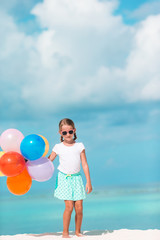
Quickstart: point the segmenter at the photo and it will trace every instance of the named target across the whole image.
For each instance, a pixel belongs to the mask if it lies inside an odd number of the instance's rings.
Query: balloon
[[[11,151],[6,153],[0,158],[0,171],[5,175],[9,177],[11,177],[15,176],[19,174],[24,170],[25,166],[25,161],[22,155],[16,152]]]
[[[42,157],[46,156],[47,152],[48,154],[49,148],[49,142],[48,141],[44,136],[40,135],[38,136],[42,137],[45,143],[45,151]]]
[[[8,177],[7,180],[7,184],[8,190],[12,193],[16,195],[23,195],[29,191],[31,187],[32,183],[32,179],[28,173],[27,169],[25,168],[19,175],[12,177]]]
[[[38,159],[44,154],[45,148],[45,143],[43,139],[38,135],[34,134],[33,134],[26,136],[22,141],[20,147],[21,152],[25,159],[26,158],[28,160],[34,160]]]
[[[0,151],[0,158],[6,153],[4,151]]]
[[[0,170],[0,177],[1,177],[5,176]]]
[[[6,152],[11,151],[12,151],[20,153],[20,146],[22,139],[23,141],[24,136],[19,130],[15,129],[8,129],[4,131],[1,135],[1,146],[2,150]]]
[[[26,164],[26,165],[28,172],[32,178],[33,179],[37,181],[42,182],[49,180],[52,176],[54,171],[54,166],[52,162],[47,158],[45,157],[41,157],[41,158],[34,161],[28,161]]]
[[[0,151],[0,159],[1,157],[2,156],[3,156],[5,152],[4,151]],[[5,176],[0,170],[0,177]]]

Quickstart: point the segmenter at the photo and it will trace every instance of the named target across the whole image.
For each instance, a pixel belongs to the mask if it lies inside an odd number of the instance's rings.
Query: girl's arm
[[[49,160],[54,161],[55,157],[56,159],[57,154],[56,153],[52,151],[52,152],[48,157]]]
[[[86,191],[88,195],[92,190],[92,188],[90,176],[89,169],[86,157],[85,151],[84,149],[81,153],[80,157],[81,157],[82,166],[84,173],[86,177],[87,182],[86,185]],[[88,189],[88,193],[87,191]]]

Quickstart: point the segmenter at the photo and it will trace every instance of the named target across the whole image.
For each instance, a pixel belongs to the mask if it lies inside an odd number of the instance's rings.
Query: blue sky
[[[53,145],[59,141],[58,130],[58,122],[65,117],[69,117],[75,121],[77,129],[78,140],[84,142],[91,174],[92,182],[95,187],[99,186],[125,184],[137,184],[155,182],[159,182],[160,156],[159,144],[160,140],[160,129],[159,125],[160,117],[160,32],[160,1],[126,1],[70,0],[46,0],[42,1],[34,0],[12,0],[8,3],[3,0],[0,12],[0,32],[1,36],[0,43],[0,73],[1,89],[0,104],[1,108],[0,123],[0,133],[9,128],[17,128],[26,135],[32,133],[43,134],[49,141],[51,150]],[[54,183],[56,172],[53,179],[41,185],[45,187]],[[39,186],[34,182],[33,190]],[[58,166],[58,158],[54,164]]]

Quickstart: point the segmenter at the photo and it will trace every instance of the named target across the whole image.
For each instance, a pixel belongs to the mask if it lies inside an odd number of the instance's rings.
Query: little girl
[[[59,132],[61,136],[61,143],[57,144],[53,147],[52,152],[49,158],[52,162],[58,154],[59,158],[59,163],[58,169],[59,171],[56,179],[56,183],[54,195],[57,198],[64,200],[65,204],[65,210],[63,216],[63,233],[62,237],[66,238],[70,238],[69,233],[69,226],[72,212],[75,207],[75,233],[78,237],[83,236],[81,233],[81,228],[83,213],[83,200],[86,196],[84,187],[82,179],[80,172],[80,163],[82,163],[83,170],[85,174],[87,183],[86,184],[86,190],[87,194],[91,192],[92,188],[90,176],[89,169],[85,153],[85,148],[82,142],[75,142],[76,138],[77,139],[75,126],[73,121],[69,119],[65,118],[60,121],[59,126]]]

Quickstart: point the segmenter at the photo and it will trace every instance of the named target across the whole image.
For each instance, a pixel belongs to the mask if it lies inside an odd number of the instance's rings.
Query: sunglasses
[[[75,131],[71,130],[69,131],[68,132],[70,135],[74,133],[74,132]],[[67,132],[68,131],[63,131],[62,134],[63,135],[67,135]]]

